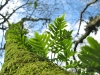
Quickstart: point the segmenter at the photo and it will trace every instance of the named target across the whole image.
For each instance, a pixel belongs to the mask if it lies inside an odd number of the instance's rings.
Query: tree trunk
[[[13,28],[9,27],[10,28],[6,31],[5,38],[6,42],[5,49],[5,58],[4,63],[1,70],[0,75],[73,75],[70,73],[65,71],[55,64],[51,62],[46,60],[41,60],[40,57],[39,59],[35,53],[31,53],[28,49],[27,51],[25,47],[21,47],[18,43],[19,42],[14,41],[16,40],[12,38],[17,35],[15,35],[15,34],[10,31],[14,30]]]

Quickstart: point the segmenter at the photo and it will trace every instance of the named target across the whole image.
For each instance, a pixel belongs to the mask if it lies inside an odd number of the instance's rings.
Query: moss
[[[31,53],[28,49],[27,51],[26,48],[19,45],[16,41],[17,40],[11,37],[16,36],[15,34],[9,32],[14,28],[9,27],[11,28],[8,30],[7,31],[5,37],[6,41],[5,52],[5,58],[3,66],[1,72],[0,70],[0,75],[73,75],[71,72],[71,74],[61,69],[60,67],[53,63],[49,61],[45,60],[41,60],[41,58],[39,58],[35,53]]]

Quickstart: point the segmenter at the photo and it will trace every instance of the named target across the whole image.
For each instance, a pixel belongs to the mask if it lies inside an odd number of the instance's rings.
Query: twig
[[[5,4],[0,6],[0,10],[2,10],[3,7],[7,5],[10,0],[6,0]]]

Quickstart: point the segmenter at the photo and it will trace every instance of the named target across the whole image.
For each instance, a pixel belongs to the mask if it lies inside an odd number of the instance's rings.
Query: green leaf
[[[57,56],[60,61],[66,61],[66,57],[61,53],[59,53],[58,56]]]
[[[39,36],[38,32],[35,31],[34,34],[36,39],[39,40],[40,40],[40,34]]]
[[[58,59],[65,62],[68,61],[69,58],[75,54],[76,53],[71,50],[72,46],[72,40],[71,35],[72,31],[68,31],[64,28],[68,25],[66,25],[67,23],[65,19],[65,14],[63,14],[63,15],[55,19],[52,24],[49,24],[48,30],[49,28],[48,33],[52,36],[50,38],[50,42],[52,42],[50,47],[51,49],[49,50],[53,53],[58,55],[58,57],[57,55]]]
[[[100,53],[100,46],[98,42],[93,38],[92,37],[88,37],[87,40],[90,45],[91,48],[99,50]]]
[[[100,52],[99,54],[98,51],[88,46],[83,46],[81,49],[83,50],[82,53],[84,50],[85,54],[90,54],[95,56],[98,57],[100,56]]]
[[[94,38],[90,37],[88,37],[87,40],[89,44],[90,45],[88,45],[81,47],[82,50],[78,56],[79,58],[82,62],[82,65],[84,63],[83,67],[84,65],[85,67],[86,68],[88,72],[92,72],[93,69],[95,72],[99,72],[100,72],[100,71],[98,71],[98,69],[94,67],[99,67],[100,65],[100,45]],[[91,70],[91,68],[92,68],[92,69]]]
[[[49,43],[50,38],[50,34],[47,33],[39,34],[36,32],[34,34],[34,38],[31,38],[28,43],[33,47],[31,48],[35,48],[37,51],[36,50],[37,53],[35,54],[40,54],[40,56],[48,56],[47,55],[50,45],[49,46],[50,41]],[[45,55],[43,55],[43,54],[44,54]]]
[[[78,55],[79,59],[84,63],[88,65],[90,65],[90,62],[83,57],[82,55]]]

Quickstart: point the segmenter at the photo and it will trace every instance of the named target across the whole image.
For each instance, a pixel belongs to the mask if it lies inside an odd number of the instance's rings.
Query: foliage
[[[76,53],[72,50],[72,37],[71,35],[72,31],[70,31],[66,30],[67,25],[65,24],[67,24],[65,20],[65,14],[63,14],[63,15],[55,19],[52,24],[49,24],[48,29],[47,31],[41,34],[39,34],[39,33],[35,31],[34,33],[34,37],[29,39],[28,38],[26,35],[28,33],[27,29],[22,28],[23,22],[21,21],[17,23],[12,23],[11,25],[8,21],[9,27],[9,33],[13,34],[15,36],[9,35],[10,39],[12,39],[21,46],[27,48],[29,51],[34,53],[40,57],[45,59],[46,58],[47,58],[48,53],[51,52],[51,59],[50,59],[53,63],[54,61],[59,62],[65,62],[66,64],[67,65],[63,67],[67,69],[70,68],[75,68],[77,64],[78,66],[78,74],[85,75],[91,75],[95,72],[96,72],[100,73],[99,68],[100,70],[100,64],[99,66],[100,60],[99,62],[100,58],[100,53],[99,48],[100,50],[100,45],[97,41],[90,37],[87,38],[88,42],[89,42],[90,46],[87,45],[82,47],[82,50],[80,54],[78,55],[82,63],[74,61],[74,62],[71,60],[68,59]]]
[[[26,35],[28,33],[27,29],[22,28],[22,21],[19,22],[14,24],[14,23],[11,24],[9,23],[8,22],[10,30],[8,31],[12,34],[15,34],[13,35],[15,36],[9,35],[13,37],[10,38],[12,39],[16,42],[21,46],[26,48],[31,52],[34,53],[40,57],[41,57],[42,60],[42,57],[44,61],[45,58],[49,58],[47,56],[50,51],[51,53],[51,59],[48,59],[53,62],[55,61],[58,62],[64,62],[67,64],[63,67],[67,69],[70,68],[75,68],[77,64],[78,66],[78,74],[85,75],[89,74],[92,75],[93,73],[94,72],[99,72],[100,64],[99,66],[100,60],[99,62],[100,58],[99,55],[100,44],[92,38],[91,37],[87,37],[89,38],[87,39],[90,45],[90,46],[85,45],[87,46],[82,47],[82,50],[80,54],[78,55],[80,59],[82,62],[82,63],[75,61],[70,60],[70,57],[74,55],[75,53],[72,49],[72,37],[71,35],[72,31],[70,31],[66,30],[67,25],[65,24],[67,24],[65,20],[65,14],[63,14],[63,15],[55,19],[52,24],[49,24],[48,29],[47,31],[41,34],[39,34],[39,33],[35,31],[34,33],[34,37],[29,39],[28,38]],[[83,67],[83,70],[86,70],[86,72],[81,72],[82,70]],[[92,73],[90,73],[91,71]]]
[[[36,32],[34,34],[35,37],[34,38],[30,38],[28,42],[28,43],[31,47],[32,45],[33,51],[34,52],[38,55],[42,57],[48,58],[47,57],[49,46],[50,44],[49,43],[50,35],[46,33],[44,33],[40,35]]]
[[[65,24],[67,24],[65,18],[65,14],[63,14],[63,15],[55,19],[55,21],[53,21],[53,24],[49,24],[48,30],[49,29],[47,32],[51,35],[50,43],[51,42],[52,42],[52,46],[51,44],[49,51],[52,52],[51,59],[53,61],[57,60],[55,61],[60,62],[65,62],[66,64],[66,68],[70,68],[67,66],[69,65],[68,61],[69,63],[69,58],[75,54],[75,53],[76,52],[72,51],[71,47],[72,49],[72,39],[71,35],[72,31],[67,31],[66,29],[67,25]],[[54,54],[54,56],[52,59],[52,55]],[[55,57],[56,56],[58,57]],[[70,66],[71,68],[71,65]]]
[[[86,45],[81,48],[82,50],[80,54],[78,55],[82,63],[78,65],[80,66],[79,67],[83,68],[85,71],[86,69],[85,73],[88,74],[86,73],[91,73],[91,75],[95,72],[96,72],[100,73],[100,43],[99,43],[94,39],[92,37],[88,37],[87,40],[89,44],[89,45],[90,46]]]
[[[67,69],[69,68],[73,68],[77,67],[78,71],[78,74],[85,75],[93,75],[95,71],[96,72],[100,73],[99,68],[100,70],[100,49],[99,51],[100,47],[100,44],[95,40],[91,37],[88,37],[87,40],[89,44],[89,45],[90,46],[86,45],[81,48],[82,50],[79,54],[78,56],[80,60],[79,62],[75,61],[69,60],[71,56],[72,56],[76,53],[72,50],[72,35],[71,37],[72,31],[70,31],[66,30],[67,25],[65,24],[67,24],[65,20],[65,14],[63,14],[63,15],[55,19],[52,24],[49,24],[48,29],[47,31],[41,34],[39,34],[39,33],[35,31],[34,33],[34,37],[29,39],[28,38],[26,35],[28,33],[27,29],[22,28],[22,21],[19,22],[14,24],[15,23],[10,24],[8,21],[9,27],[9,31],[11,34],[15,34],[13,35],[15,36],[9,35],[10,39],[14,39],[12,40],[16,42],[21,46],[27,48],[30,52],[34,53],[40,57],[44,59],[43,60],[46,58],[48,58],[47,56],[50,51],[51,53],[51,59],[48,59],[53,62],[55,61],[58,62],[64,62],[67,64],[63,67]]]
[[[27,75],[25,74],[34,75],[55,75],[55,72],[58,75],[75,75],[69,72],[67,72],[63,69],[57,65],[49,61],[43,60],[43,61],[39,58],[37,57],[40,56],[41,58],[45,58],[47,56],[49,49],[50,46],[51,48],[52,41],[50,44],[50,40],[51,36],[50,34],[46,32],[47,33],[40,34],[37,32],[34,33],[34,37],[28,40],[24,38],[22,38],[26,36],[26,33],[23,31],[27,31],[21,27],[22,23],[20,22],[16,23],[15,23],[8,25],[10,26],[6,33],[6,40],[10,39],[8,40],[10,41],[6,41],[6,45],[5,62],[3,66],[2,71],[1,70],[0,75]],[[22,39],[26,40],[27,42],[28,43],[24,44],[25,42],[24,40],[24,43]],[[24,45],[24,47],[18,48],[21,46],[19,45]],[[33,52],[30,52],[30,49],[33,49]],[[27,50],[26,48],[27,46]]]
[[[76,52],[72,51],[71,47],[72,49],[72,39],[71,35],[72,31],[67,31],[66,28],[67,24],[66,26],[66,22],[64,18],[65,18],[65,14],[57,18],[53,21],[53,24],[49,24],[48,31],[47,31],[44,33],[40,34],[36,32],[34,32],[34,37],[29,39],[28,43],[31,47],[33,49],[30,49],[38,55],[44,58],[47,58],[47,54],[50,52],[52,53],[51,56],[52,57],[54,53],[54,56],[54,57],[50,59],[50,60],[54,62],[55,61],[60,62],[64,62],[66,63],[66,67],[64,68],[67,68],[72,67],[72,63],[73,65],[72,60],[70,64],[69,58],[75,54],[75,53]],[[55,56],[56,54],[57,56],[56,58]]]

